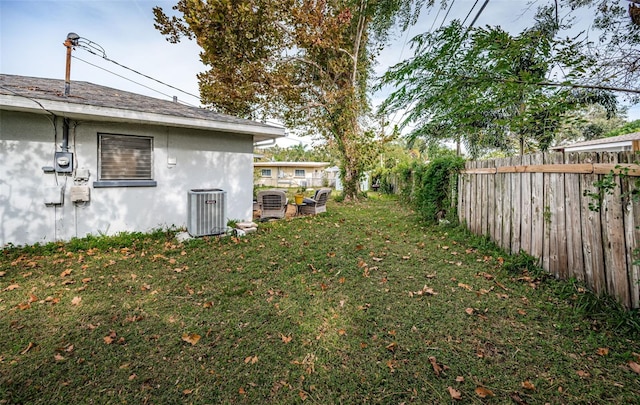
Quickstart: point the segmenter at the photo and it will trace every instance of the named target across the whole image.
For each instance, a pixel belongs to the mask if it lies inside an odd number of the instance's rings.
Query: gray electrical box
[[[55,152],[54,159],[54,165],[56,173],[71,173],[73,170],[73,152]]]
[[[43,190],[44,203],[48,206],[53,206],[62,205],[64,200],[64,186],[50,186],[48,187],[44,187]]]
[[[90,172],[89,169],[83,168],[78,168],[77,170],[76,168],[75,180],[78,181],[88,181],[90,176]]]

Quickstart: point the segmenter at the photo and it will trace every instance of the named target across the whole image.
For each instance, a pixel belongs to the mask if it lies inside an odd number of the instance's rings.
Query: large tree
[[[182,37],[195,38],[202,49],[201,58],[209,70],[199,75],[201,97],[204,103],[219,111],[254,119],[275,117],[300,130],[322,135],[339,156],[346,199],[357,198],[358,181],[367,163],[374,137],[364,126],[364,118],[369,111],[367,95],[372,64],[381,44],[387,42],[389,30],[398,22],[404,28],[415,21],[418,12],[424,3],[432,5],[436,0],[180,0],[174,7],[177,15],[168,15],[160,8],[155,8],[156,27],[174,43]]]

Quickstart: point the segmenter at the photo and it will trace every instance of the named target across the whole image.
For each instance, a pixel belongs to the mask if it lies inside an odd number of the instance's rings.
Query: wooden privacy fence
[[[483,161],[468,161],[458,184],[458,218],[475,234],[488,236],[504,249],[512,253],[523,251],[539,259],[542,268],[560,279],[575,278],[585,282],[596,294],[609,293],[627,308],[640,308],[640,266],[632,264],[639,258],[634,251],[640,247],[640,202],[628,197],[636,188],[636,180],[640,174],[640,166],[634,163],[637,157],[633,152],[599,153],[558,153],[538,154]],[[599,200],[584,193],[598,193],[598,188],[593,184],[612,172],[624,171],[626,175],[613,177],[614,187],[610,192],[604,194],[599,212],[589,208]]]

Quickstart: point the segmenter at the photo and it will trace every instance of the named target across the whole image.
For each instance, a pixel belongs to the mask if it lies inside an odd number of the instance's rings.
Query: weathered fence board
[[[636,176],[640,175],[640,166],[632,153],[555,153],[539,154],[477,162],[468,162],[460,180],[459,191],[459,216],[472,232],[488,236],[508,252],[516,253],[522,250],[539,259],[544,269],[559,279],[575,278],[583,281],[598,294],[605,293],[615,296],[620,303],[629,308],[640,308],[640,265],[634,263],[638,261],[637,246],[640,240],[640,203],[632,201],[628,196],[636,187]],[[610,180],[613,187],[599,199],[596,183],[606,178]],[[610,173],[619,174],[611,178]],[[593,210],[599,204],[600,210]]]
[[[556,265],[557,253],[555,249],[552,253],[551,235],[552,231],[557,230],[557,223],[552,223],[551,205],[554,198],[554,194],[555,187],[552,187],[551,172],[543,172],[543,232],[544,230],[543,247],[542,262],[543,268],[547,270],[556,277]],[[549,155],[545,154],[543,157],[543,163],[552,165],[554,163]],[[554,229],[550,226],[554,224]]]
[[[480,232],[485,235],[489,233],[487,232],[488,226],[488,180],[487,176],[481,176],[481,188],[482,186],[480,205],[482,210],[481,214],[480,223]],[[481,163],[483,168],[487,168],[489,161],[482,161]]]
[[[515,254],[519,252],[521,248],[521,236],[522,196],[521,192],[522,184],[520,180],[520,175],[513,172],[510,176],[512,201],[511,208],[511,253]],[[522,158],[519,156],[511,158],[511,164],[517,167],[522,165]]]
[[[566,211],[567,233],[567,264],[569,272],[568,277],[574,277],[578,280],[585,281],[584,270],[584,265],[582,241],[582,233],[581,208],[580,203],[581,199],[580,182],[580,175],[571,173],[565,175],[565,191]],[[566,161],[570,164],[574,164],[578,163],[578,153],[568,153]]]
[[[532,230],[531,215],[531,173],[524,173],[520,176],[521,190],[522,195],[521,200],[521,231],[520,248],[526,252],[531,252],[531,234]],[[522,157],[522,165],[528,165],[531,163],[531,155],[526,155]]]
[[[601,212],[604,226],[603,231],[605,266],[607,270],[607,290],[609,294],[617,297],[623,305],[629,306],[630,301],[626,260],[626,253],[624,235],[624,227],[622,209],[621,184],[619,178],[614,178],[615,187],[612,193],[604,196]],[[607,153],[603,155],[604,163],[616,164],[618,160],[617,154]]]
[[[640,265],[635,263],[640,259],[636,253],[640,240],[640,224],[638,221],[640,218],[640,205],[630,197],[638,191],[638,188],[635,179],[623,178],[622,183],[623,192],[628,193],[623,201],[624,207],[624,215],[625,239],[627,254],[627,264],[630,268],[629,279],[631,307],[640,308]],[[635,155],[624,154],[620,156],[621,162],[627,164],[634,163],[637,158]]]
[[[532,191],[531,195],[532,203],[532,241],[530,254],[535,257],[539,258],[541,264],[543,255],[544,229],[544,193],[543,182],[544,178],[543,173],[532,173]],[[541,154],[531,155],[531,164],[543,164],[543,155]]]
[[[488,199],[487,204],[488,212],[487,219],[488,223],[488,227],[486,235],[495,235],[496,223],[496,203],[495,176],[485,176],[487,179],[487,189],[488,193],[487,197]],[[495,161],[489,161],[489,165],[495,169]]]
[[[503,187],[504,181],[503,180],[504,175],[500,174],[495,176],[495,187],[496,191],[495,193],[496,201],[495,224],[495,237],[492,238],[500,245],[502,244],[501,242],[503,235],[502,236],[503,220],[503,202],[504,192]],[[500,159],[495,161],[496,166],[499,166],[501,163]]]
[[[506,251],[510,251],[511,233],[511,220],[512,200],[512,196],[510,192],[511,186],[511,177],[509,173],[502,173],[501,176],[503,177],[502,192],[503,196],[502,203],[502,246]],[[510,158],[503,159],[507,164],[510,164]]]

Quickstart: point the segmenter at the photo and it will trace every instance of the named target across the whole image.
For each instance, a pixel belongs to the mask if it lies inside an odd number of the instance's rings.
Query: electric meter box
[[[89,186],[83,185],[75,185],[70,187],[70,198],[72,202],[90,202],[90,190]]]
[[[71,173],[73,170],[73,152],[55,152],[54,159],[54,165],[56,173]]]

